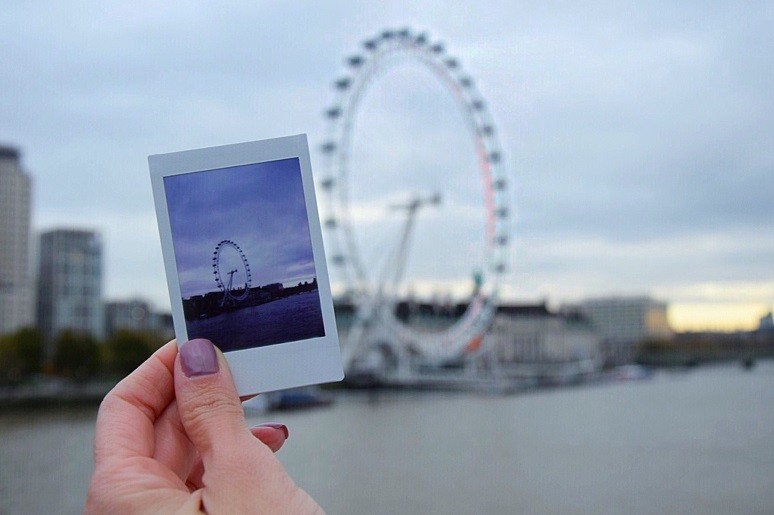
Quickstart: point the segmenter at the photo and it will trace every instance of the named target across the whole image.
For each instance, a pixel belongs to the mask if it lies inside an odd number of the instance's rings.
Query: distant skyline
[[[256,286],[274,283],[283,283],[297,278],[315,276],[315,268],[299,160],[293,158],[207,171],[166,176],[164,182],[182,297],[187,298],[217,290],[212,267],[213,254],[217,244],[224,240],[233,241],[241,248],[251,268],[252,284]],[[222,252],[225,260],[227,252],[232,247],[226,246]],[[233,249],[232,263],[239,258]],[[241,263],[236,263],[236,268],[243,272]]]
[[[23,164],[33,178],[33,224],[40,229],[74,226],[99,230],[104,235],[106,298],[146,297],[161,309],[169,306],[146,159],[151,154],[308,132],[315,178],[319,181],[325,164],[315,149],[327,137],[322,112],[335,101],[331,83],[345,73],[344,58],[358,51],[361,42],[387,28],[409,27],[442,41],[476,81],[494,118],[515,189],[511,268],[503,293],[505,300],[558,304],[590,297],[646,294],[670,303],[670,320],[677,329],[749,329],[774,306],[774,69],[774,6],[768,2],[589,2],[582,5],[546,2],[383,2],[372,4],[348,1],[310,4],[252,3],[235,6],[185,2],[145,3],[40,2],[6,4],[0,24],[0,141],[21,147]],[[402,64],[372,82],[355,120],[352,187],[359,235],[368,256],[378,255],[379,242],[394,235],[373,222],[375,194],[415,193],[442,189],[444,204],[420,214],[410,256],[411,273],[433,273],[442,262],[449,275],[435,277],[445,287],[468,288],[476,257],[479,183],[471,166],[470,139],[448,91],[420,68]],[[331,266],[334,286],[342,280]]]

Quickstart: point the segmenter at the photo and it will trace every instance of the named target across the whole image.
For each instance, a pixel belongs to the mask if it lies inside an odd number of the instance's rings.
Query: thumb
[[[215,456],[224,455],[219,449],[230,449],[244,439],[252,438],[246,426],[243,409],[224,355],[207,339],[194,339],[182,344],[175,365],[175,393],[181,422],[189,439],[200,454],[205,465]]]

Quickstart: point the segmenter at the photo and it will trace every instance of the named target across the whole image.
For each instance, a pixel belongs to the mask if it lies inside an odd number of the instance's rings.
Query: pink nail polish
[[[284,434],[286,439],[290,438],[289,437],[289,431],[286,425],[282,424],[273,423],[264,424],[266,425],[266,426],[281,430]]]

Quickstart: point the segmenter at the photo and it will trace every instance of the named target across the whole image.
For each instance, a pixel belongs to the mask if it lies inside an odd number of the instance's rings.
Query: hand
[[[285,426],[259,426],[250,430],[246,427],[243,410],[226,361],[222,354],[208,340],[197,339],[184,343],[179,353],[174,341],[168,343],[117,385],[103,400],[98,413],[94,446],[95,468],[88,494],[86,513],[322,513],[321,509],[303,490],[296,486],[272,452],[279,449],[287,437]]]

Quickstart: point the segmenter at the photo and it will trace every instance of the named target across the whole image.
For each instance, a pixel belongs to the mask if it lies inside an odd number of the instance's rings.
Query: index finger
[[[101,403],[97,419],[94,448],[96,464],[105,458],[116,457],[152,456],[155,448],[154,423],[174,398],[174,387],[173,370],[177,349],[176,343],[173,339],[158,350],[134,371],[117,384],[106,396]]]

